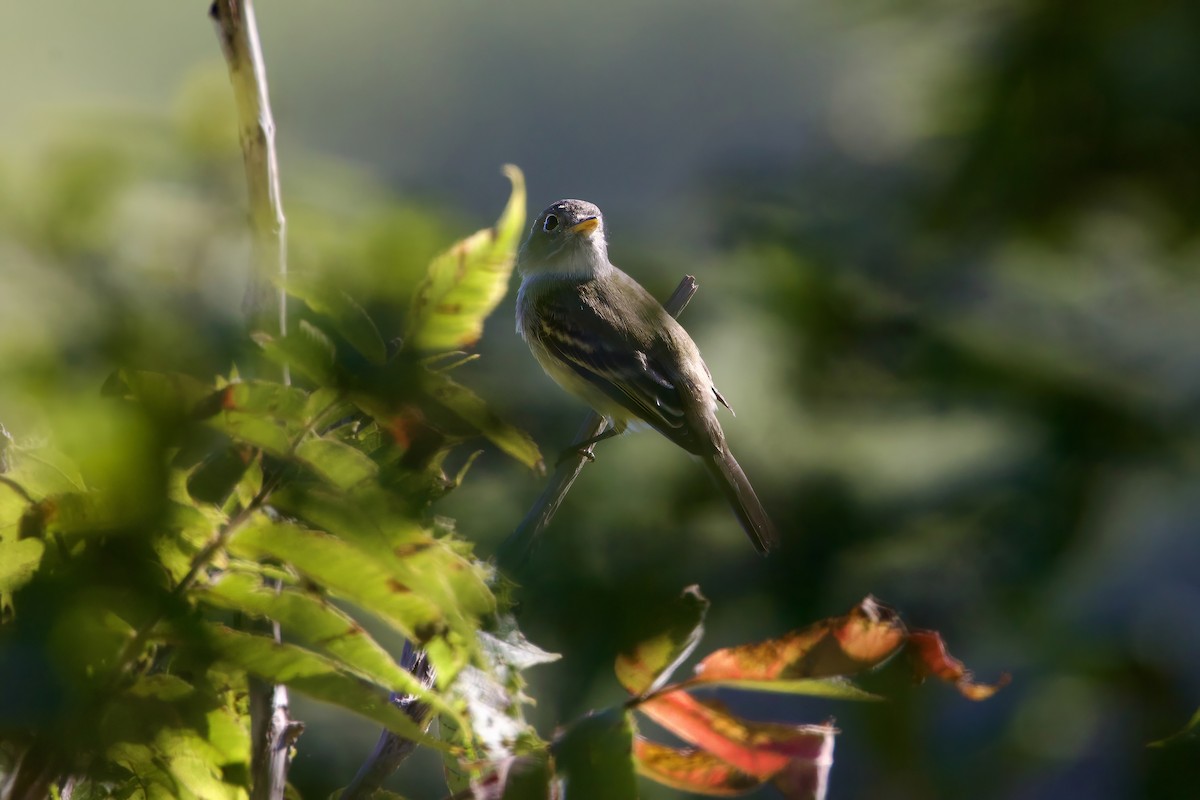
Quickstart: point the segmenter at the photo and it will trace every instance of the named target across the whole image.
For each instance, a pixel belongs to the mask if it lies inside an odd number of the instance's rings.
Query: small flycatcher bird
[[[602,214],[594,204],[566,198],[551,205],[536,218],[516,262],[522,277],[516,305],[517,329],[542,367],[560,386],[581,399],[609,421],[609,431],[597,439],[622,433],[629,425],[644,422],[702,461],[720,488],[756,549],[764,555],[778,542],[777,533],[748,480],[729,449],[716,415],[718,403],[732,409],[714,385],[710,372],[691,337],[648,291],[609,261]]]

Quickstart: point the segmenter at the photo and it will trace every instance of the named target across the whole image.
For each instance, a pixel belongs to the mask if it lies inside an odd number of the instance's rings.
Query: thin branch
[[[384,782],[416,749],[416,743],[384,728],[372,753],[364,762],[351,782],[343,791],[339,800],[362,800],[371,796]],[[427,688],[432,687],[435,680],[435,673],[424,652],[406,641],[399,665],[410,672]],[[390,701],[421,726],[426,726],[432,719],[429,706],[414,695],[402,695],[393,693]]]
[[[287,305],[282,283],[287,273],[286,222],[282,205],[275,141],[275,128],[269,101],[265,64],[251,0],[214,0],[209,10],[228,68],[238,114],[239,136],[243,152],[256,261],[242,306],[252,327],[263,327],[270,323],[270,276],[278,275],[281,285],[275,296],[279,335],[287,335]],[[250,686],[250,705],[252,744],[252,800],[283,800],[294,743],[304,726],[290,720],[286,687],[252,679]],[[282,371],[283,384],[290,384],[290,372],[285,364]],[[278,624],[272,627],[276,641],[281,638]]]
[[[237,110],[238,124],[246,174],[251,225],[254,238],[255,265],[249,280],[243,302],[243,310],[254,327],[266,327],[273,315],[270,287],[272,274],[277,274],[281,280],[287,276],[286,219],[283,210],[275,141],[275,126],[269,100],[266,73],[252,0],[215,0],[209,9],[228,68]],[[275,295],[279,335],[287,335],[287,295],[281,287]],[[285,366],[284,383],[290,383]]]
[[[585,465],[593,459],[593,444],[561,461],[549,481],[547,486],[516,529],[500,547],[497,554],[498,565],[507,572],[515,573],[524,566],[541,532],[548,526],[571,487]],[[677,318],[699,288],[693,276],[686,275],[663,306],[667,312]],[[606,420],[594,411],[588,414],[575,437],[574,442],[588,441],[601,434],[607,425]]]

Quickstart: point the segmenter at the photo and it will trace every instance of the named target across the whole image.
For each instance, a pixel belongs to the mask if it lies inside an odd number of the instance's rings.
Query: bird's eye
[[[556,229],[558,226],[559,221],[556,215],[552,214],[548,214],[545,219],[543,226],[543,230],[546,232],[550,232]]]

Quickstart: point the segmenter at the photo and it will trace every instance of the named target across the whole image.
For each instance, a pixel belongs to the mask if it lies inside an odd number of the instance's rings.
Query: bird
[[[516,301],[516,328],[545,372],[564,389],[582,400],[608,421],[608,429],[598,437],[572,446],[579,449],[632,428],[649,426],[701,461],[718,486],[758,553],[765,555],[779,542],[776,530],[747,477],[730,450],[717,416],[718,405],[733,410],[714,384],[711,374],[691,336],[642,285],[610,262],[603,215],[596,205],[575,198],[555,201],[536,217],[516,259],[521,280]]]

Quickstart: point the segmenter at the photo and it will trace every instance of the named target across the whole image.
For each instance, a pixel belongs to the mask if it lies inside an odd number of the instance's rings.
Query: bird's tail
[[[778,543],[778,533],[755,493],[748,479],[728,448],[724,447],[720,452],[703,458],[706,466],[729,503],[746,533],[759,553],[765,555]]]

